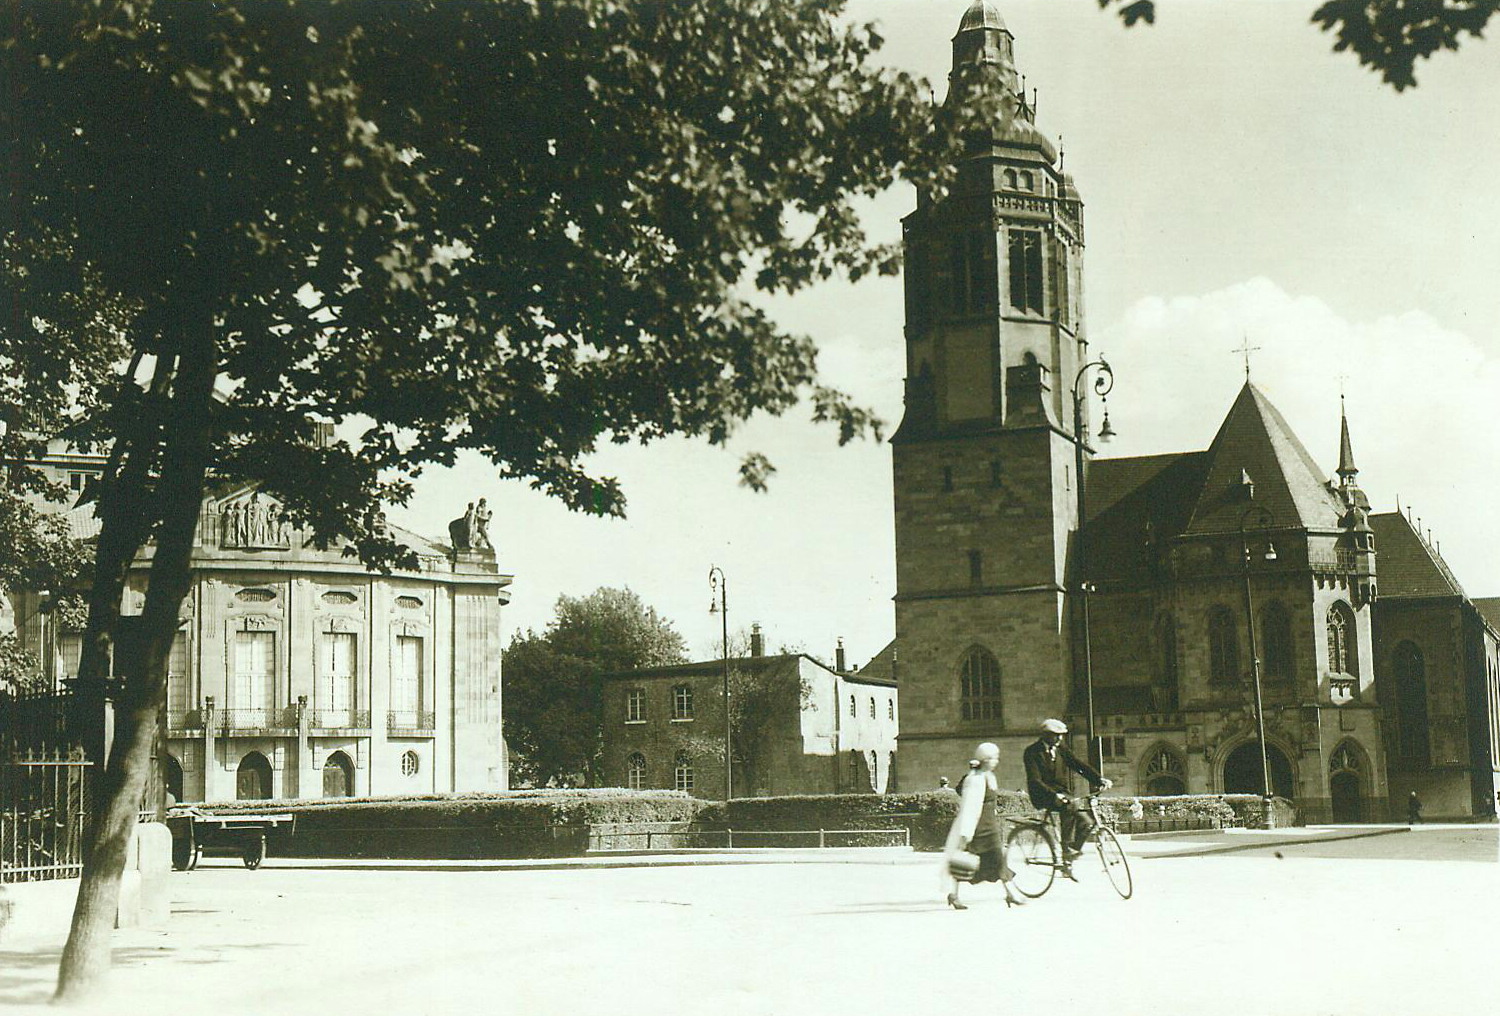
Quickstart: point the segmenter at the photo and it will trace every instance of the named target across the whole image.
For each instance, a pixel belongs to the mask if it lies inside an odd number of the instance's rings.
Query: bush
[[[296,819],[294,831],[273,840],[271,852],[284,856],[310,857],[435,858],[511,858],[580,856],[587,850],[590,825],[598,823],[690,823],[702,808],[702,803],[678,791],[577,790],[544,790],[484,794],[436,795],[414,798],[329,799],[219,803],[201,806],[203,811],[223,813],[290,812]]]

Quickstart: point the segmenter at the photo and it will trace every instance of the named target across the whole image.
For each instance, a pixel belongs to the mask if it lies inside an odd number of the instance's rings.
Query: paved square
[[[1179,840],[1132,844],[1137,897],[1122,903],[1095,872],[1081,884],[1059,883],[1046,897],[1022,909],[1006,909],[996,886],[970,888],[966,913],[944,908],[936,855],[849,851],[805,854],[795,864],[705,855],[658,867],[627,858],[612,867],[304,862],[273,858],[257,873],[225,860],[173,877],[174,915],[169,930],[117,932],[117,965],[103,1012],[490,1014],[699,1013],[765,1016],[982,1012],[1340,1016],[1497,1011],[1492,903],[1500,897],[1494,826],[1271,847],[1198,857],[1170,856],[1196,844]],[[0,1007],[23,1012],[49,994],[60,940],[0,946]],[[973,956],[982,958],[974,976],[960,973]]]

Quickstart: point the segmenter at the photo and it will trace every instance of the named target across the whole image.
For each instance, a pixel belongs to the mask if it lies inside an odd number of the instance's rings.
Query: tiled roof
[[[896,670],[896,643],[893,639],[862,668],[858,671],[858,676],[865,679],[876,678],[895,682],[897,678]]]
[[[1493,628],[1500,632],[1500,597],[1479,598],[1472,601],[1483,619]]]
[[[1336,532],[1344,509],[1330,489],[1326,478],[1281,415],[1258,389],[1246,382],[1207,453],[1209,461],[1204,483],[1185,533],[1195,535],[1237,532],[1246,509],[1253,504],[1268,510],[1272,520],[1266,528],[1296,528]],[[1248,475],[1253,484],[1253,497],[1245,496],[1241,480]]]
[[[1376,575],[1381,598],[1464,595],[1460,584],[1436,550],[1421,537],[1405,516],[1397,512],[1371,514],[1369,521],[1373,530],[1376,555]]]
[[[889,678],[861,672],[840,674],[820,661],[806,654],[783,654],[754,657],[732,657],[729,662],[731,670],[750,671],[777,671],[783,668],[798,668],[802,659],[849,682],[893,687],[896,683]],[[607,680],[633,678],[637,679],[659,677],[717,675],[722,672],[724,662],[721,658],[657,667],[636,668],[604,674],[603,678]]]
[[[1089,520],[1085,530],[1087,569],[1091,578],[1102,581],[1146,577],[1156,551],[1183,531],[1199,490],[1207,460],[1206,453],[1196,452],[1123,459],[1098,459],[1091,463],[1087,475],[1086,498]]]
[[[70,509],[63,514],[69,537],[76,540],[92,540],[98,537],[102,528],[102,523],[95,511],[97,501],[92,501]]]

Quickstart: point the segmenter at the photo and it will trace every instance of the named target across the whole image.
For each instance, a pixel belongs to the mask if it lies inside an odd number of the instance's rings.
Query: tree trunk
[[[215,345],[211,335],[182,343],[163,430],[161,472],[150,506],[158,525],[144,609],[138,623],[119,632],[117,663],[123,679],[116,706],[116,732],[102,778],[87,836],[84,867],[69,937],[60,965],[55,1002],[74,1003],[96,996],[110,968],[110,946],[126,855],[146,786],[166,688],[166,667],[180,607],[191,583],[191,556],[212,440],[212,387],[216,362]],[[103,519],[107,531],[112,516]]]

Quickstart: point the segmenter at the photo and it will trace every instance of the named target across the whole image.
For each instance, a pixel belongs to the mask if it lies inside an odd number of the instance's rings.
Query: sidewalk
[[[1131,856],[1147,859],[1197,857],[1260,849],[1334,842],[1409,832],[1408,827],[1404,826],[1315,826],[1268,830],[1238,828],[1145,834],[1130,837],[1126,850]]]

